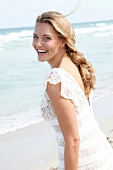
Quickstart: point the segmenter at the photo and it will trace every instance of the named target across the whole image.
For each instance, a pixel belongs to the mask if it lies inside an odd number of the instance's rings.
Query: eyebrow
[[[45,34],[42,36],[52,36],[49,34]],[[33,33],[33,35],[38,35],[35,33]]]
[[[45,34],[42,36],[52,36],[49,34]]]

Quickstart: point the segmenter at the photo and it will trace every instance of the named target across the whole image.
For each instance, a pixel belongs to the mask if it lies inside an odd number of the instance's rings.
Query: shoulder
[[[57,103],[60,99],[61,95],[61,89],[62,77],[61,73],[62,74],[60,70],[61,69],[55,68],[53,69],[47,74],[45,82],[46,88],[47,93],[52,103],[57,101]]]
[[[51,93],[52,95],[57,95],[55,96],[59,95],[65,98],[71,99],[71,95],[72,97],[71,93],[73,92],[73,89],[70,83],[72,82],[68,80],[71,80],[69,79],[68,78],[66,73],[63,69],[59,68],[55,68],[53,69],[47,74],[45,82],[45,88],[47,91],[47,93]],[[52,94],[53,92],[54,94]]]
[[[61,69],[57,68],[52,69],[46,76],[45,79],[45,85],[46,87],[48,82],[51,84],[55,85],[61,82],[63,77],[63,71],[62,73]]]

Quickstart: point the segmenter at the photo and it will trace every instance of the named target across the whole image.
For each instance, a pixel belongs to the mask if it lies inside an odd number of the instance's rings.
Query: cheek
[[[57,51],[59,49],[60,45],[60,43],[59,42],[55,42],[50,44],[49,45],[48,47],[52,50]]]
[[[32,45],[35,50],[36,48],[36,44],[34,39],[33,38]]]

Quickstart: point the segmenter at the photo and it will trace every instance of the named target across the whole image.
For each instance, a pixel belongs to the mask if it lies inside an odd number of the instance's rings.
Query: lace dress
[[[96,120],[94,116],[91,102],[92,98],[92,94],[90,94],[89,98],[89,102],[86,98],[82,90],[79,85],[75,80],[69,73],[64,70],[60,68],[53,68],[47,76],[45,80],[45,91],[41,104],[41,112],[44,119],[46,119],[56,132],[56,137],[58,145],[59,165],[58,170],[64,170],[64,148],[65,144],[63,136],[61,131],[59,125],[57,118],[46,91],[47,82],[49,82],[52,84],[56,84],[60,82],[61,82],[61,95],[65,98],[72,100],[74,104],[76,110],[76,114],[78,123],[78,127],[80,138],[80,144],[79,161],[79,165],[78,170],[113,170],[113,150],[111,147],[102,131],[100,129]]]

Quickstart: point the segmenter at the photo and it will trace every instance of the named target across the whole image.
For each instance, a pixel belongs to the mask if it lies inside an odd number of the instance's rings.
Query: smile
[[[48,52],[48,50],[38,50],[36,51],[40,54],[43,54]]]

